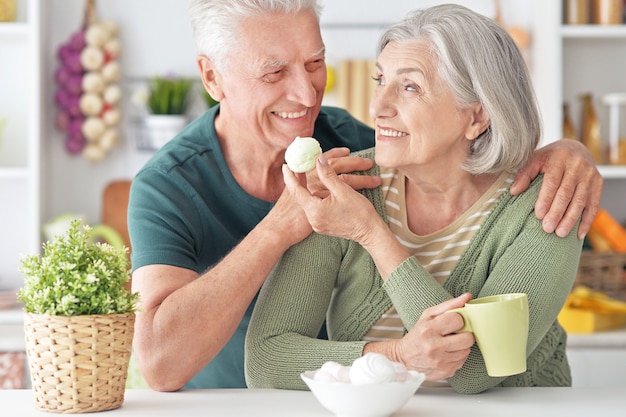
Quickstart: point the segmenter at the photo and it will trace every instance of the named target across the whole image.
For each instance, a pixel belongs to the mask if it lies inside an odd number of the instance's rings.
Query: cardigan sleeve
[[[251,388],[308,389],[299,376],[303,371],[317,369],[326,361],[334,361],[348,365],[361,356],[365,341],[329,341],[316,338],[325,319],[340,268],[344,250],[339,239],[330,239],[314,233],[287,251],[261,289],[248,329],[246,340],[245,371],[247,384]]]

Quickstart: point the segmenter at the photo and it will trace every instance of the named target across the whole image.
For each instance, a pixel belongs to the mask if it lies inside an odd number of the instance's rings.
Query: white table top
[[[454,393],[450,388],[430,388],[422,387],[393,417],[418,416],[422,417],[451,416],[474,417],[500,416],[515,417],[563,416],[574,417],[623,417],[626,413],[626,387],[606,388],[513,388],[493,389],[477,395],[466,396]],[[156,417],[160,416],[189,417],[332,417],[331,413],[321,406],[310,391],[240,389],[192,390],[171,393],[161,393],[149,390],[127,390],[122,408],[97,414],[115,417]],[[49,417],[54,414],[39,411],[35,408],[32,390],[0,390],[0,402],[3,412],[8,410],[10,417],[26,417],[45,416]]]

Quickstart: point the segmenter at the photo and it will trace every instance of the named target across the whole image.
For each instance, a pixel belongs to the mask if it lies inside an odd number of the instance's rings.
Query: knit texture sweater
[[[582,245],[574,230],[565,238],[544,232],[533,211],[543,177],[538,177],[523,194],[514,197],[506,191],[483,223],[446,281],[440,285],[412,256],[400,264],[384,283],[368,252],[356,242],[314,233],[287,251],[262,288],[247,332],[245,370],[248,387],[256,388],[307,389],[299,375],[304,371],[317,369],[327,360],[349,365],[361,355],[365,342],[360,339],[392,304],[397,308],[406,329],[411,329],[425,309],[467,292],[472,293],[474,298],[497,294],[523,292],[529,295],[529,332],[527,346],[527,372],[507,377],[488,377],[480,350],[474,345],[466,362],[448,381],[455,391],[466,394],[479,393],[494,386],[571,386],[571,374],[566,355],[566,334],[557,321],[557,316],[573,285]],[[382,217],[386,220],[381,188],[361,191],[371,202]],[[327,320],[329,341],[315,339],[325,319]],[[378,175],[379,169],[375,166],[366,175]],[[360,154],[373,159],[373,149]]]

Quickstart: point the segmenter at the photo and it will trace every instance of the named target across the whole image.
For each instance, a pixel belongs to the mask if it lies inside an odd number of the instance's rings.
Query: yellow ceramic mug
[[[509,376],[521,373],[526,371],[526,350],[528,334],[528,301],[527,294],[521,293],[514,293],[483,297],[471,300],[463,307],[446,311],[459,313],[464,318],[464,327],[457,332],[472,332],[483,356],[488,374],[493,377]]]

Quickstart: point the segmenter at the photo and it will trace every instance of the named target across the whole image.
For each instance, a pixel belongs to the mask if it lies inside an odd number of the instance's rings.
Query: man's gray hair
[[[380,39],[377,51],[378,55],[388,43],[424,40],[428,43],[436,62],[438,73],[451,89],[460,106],[467,106],[480,102],[490,118],[490,126],[480,137],[472,141],[470,156],[464,163],[464,169],[476,174],[515,171],[528,161],[541,137],[541,120],[531,79],[524,59],[514,41],[500,25],[491,19],[458,5],[442,5],[409,13],[405,19],[389,28]]]
[[[322,8],[318,0],[189,0],[189,11],[192,29],[196,44],[197,53],[209,57],[218,69],[225,70],[229,64],[228,60],[229,54],[236,53],[239,27],[239,22],[243,19],[250,17],[267,15],[275,13],[296,13],[306,10],[312,10],[319,20]]]

